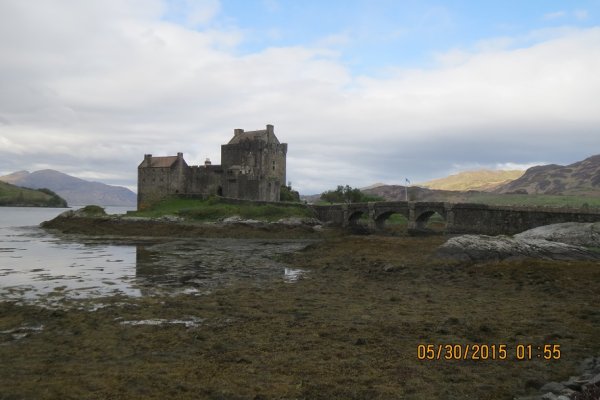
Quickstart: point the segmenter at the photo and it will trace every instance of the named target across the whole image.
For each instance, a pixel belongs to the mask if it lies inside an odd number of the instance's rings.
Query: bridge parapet
[[[346,227],[357,223],[361,216],[365,215],[369,216],[369,228],[375,230],[383,227],[387,218],[394,213],[402,214],[409,220],[409,229],[422,229],[426,224],[429,218],[436,212],[446,220],[446,233],[473,233],[493,235],[502,234],[514,234],[539,226],[563,222],[600,222],[600,209],[543,207],[496,206],[474,203],[416,202],[377,202],[311,206],[320,220],[339,226]]]
[[[491,235],[506,234],[511,235],[540,226],[566,222],[600,222],[600,210],[583,208],[579,209],[570,208],[548,207],[497,206],[468,203],[459,203],[452,206],[453,223],[446,230],[451,233],[475,233]]]

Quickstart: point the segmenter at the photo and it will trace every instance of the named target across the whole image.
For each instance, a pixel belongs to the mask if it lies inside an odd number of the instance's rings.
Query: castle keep
[[[250,131],[246,132],[242,129],[235,129],[233,138],[226,144],[221,146],[221,165],[214,165],[207,159],[204,165],[189,166],[183,158],[183,153],[178,153],[177,156],[155,157],[147,153],[138,168],[138,209],[166,197],[179,195],[200,196],[216,195],[240,199],[270,201],[280,201],[280,187],[286,183],[286,165],[287,143],[280,143],[274,133],[274,125],[267,125],[265,130]]]

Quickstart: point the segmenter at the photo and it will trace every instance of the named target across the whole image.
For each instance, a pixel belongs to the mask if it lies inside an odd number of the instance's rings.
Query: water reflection
[[[43,297],[51,299],[99,297],[120,294],[137,297],[141,294],[132,278],[135,276],[135,247],[93,243],[81,243],[62,240],[47,234],[37,227],[5,228],[0,232],[0,293],[1,299],[20,300],[35,300]]]
[[[65,299],[97,298],[116,295],[137,296],[167,295],[181,293],[200,294],[209,292],[218,286],[228,285],[240,280],[249,280],[259,284],[275,279],[296,282],[305,271],[290,269],[281,261],[281,255],[301,249],[310,241],[290,240],[207,239],[179,240],[166,242],[138,241],[117,244],[80,239],[76,241],[51,235],[37,227],[0,227],[0,299],[30,302],[59,303]]]
[[[296,251],[305,247],[309,242],[294,240],[286,240],[210,239],[196,239],[136,246],[136,271],[137,285],[144,295],[164,294],[166,290],[170,293],[207,293],[215,287],[227,285],[239,280],[250,280],[256,284],[282,277],[287,281],[296,281],[301,274],[300,270],[290,270],[279,260],[279,255]]]

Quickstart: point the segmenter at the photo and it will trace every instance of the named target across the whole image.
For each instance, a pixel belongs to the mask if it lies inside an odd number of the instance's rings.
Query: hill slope
[[[135,206],[137,199],[136,194],[125,187],[107,185],[102,183],[88,181],[78,178],[53,170],[42,170],[31,173],[24,171],[20,171],[6,176],[0,177],[0,181],[9,182],[21,186],[34,189],[47,188],[55,192],[60,196],[67,200],[70,205],[80,205],[93,204],[103,206]]]
[[[600,155],[595,155],[578,162],[565,166],[553,164],[529,168],[522,177],[499,187],[493,192],[502,193],[518,192],[532,194],[556,194],[585,195],[600,196]]]
[[[431,180],[418,185],[432,189],[443,190],[452,190],[463,191],[472,190],[485,191],[494,189],[501,185],[506,184],[522,176],[525,171],[519,170],[511,170],[507,171],[497,170],[476,170],[472,171],[466,171],[443,178]]]
[[[34,190],[15,186],[11,184],[0,181],[0,206],[23,206],[46,207],[67,207],[66,201],[55,194],[51,192],[43,190]]]

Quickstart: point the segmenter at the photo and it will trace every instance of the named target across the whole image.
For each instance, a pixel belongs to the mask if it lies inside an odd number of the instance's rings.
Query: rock
[[[184,220],[184,219],[178,216],[174,215],[165,215],[161,217],[157,220],[168,222],[179,222]]]
[[[541,399],[544,400],[558,400],[558,396],[550,392],[546,393],[547,394],[542,395]]]
[[[596,385],[600,384],[600,373],[591,378],[585,385],[585,386],[589,386]]]
[[[76,213],[72,210],[68,210],[63,212],[58,215],[58,218],[72,218],[74,215]]]
[[[597,368],[600,369],[600,357],[588,357],[581,364],[580,371],[583,374],[579,376],[571,376],[568,380],[561,383],[553,382],[549,382],[541,387],[540,391],[545,394],[532,397],[517,397],[515,400],[543,399],[548,400],[571,400],[577,394],[583,393],[586,399],[599,398],[600,392],[600,370],[589,374]]]
[[[589,371],[593,373],[600,373],[600,357],[591,357],[587,358],[581,363],[580,368],[581,371],[585,372]]]
[[[382,268],[384,272],[395,272],[404,270],[406,267],[403,265],[399,265],[387,264]]]
[[[560,394],[562,390],[566,389],[565,388],[561,383],[555,382],[550,382],[548,383],[547,383],[541,387],[540,391],[545,392],[550,392],[556,394]]]
[[[75,210],[69,210],[62,213],[57,217],[62,218],[73,218],[88,217],[92,217],[107,216],[107,215],[103,207],[93,205],[89,205]]]
[[[600,253],[592,251],[582,247],[539,239],[517,239],[504,236],[468,235],[463,235],[451,238],[436,250],[436,257],[460,261],[473,261],[500,260],[512,258],[536,258],[552,260],[600,260]]]
[[[235,216],[228,217],[222,220],[222,222],[226,224],[235,223],[239,223],[245,220],[241,217],[237,215],[233,215]]]
[[[513,237],[517,239],[532,239],[545,240],[586,247],[600,247],[600,222],[592,223],[586,223],[568,222],[566,223],[552,224],[531,229],[518,234]]]
[[[304,218],[294,217],[290,217],[288,218],[283,218],[277,221],[277,223],[294,226],[299,226],[303,225],[310,226],[312,227],[321,225],[321,223],[318,219],[314,218]]]
[[[283,224],[286,225],[296,226],[303,225],[303,222],[301,218],[297,217],[290,217],[288,218],[283,218],[278,220],[277,223]]]
[[[562,382],[565,387],[569,389],[579,391],[581,390],[581,386],[582,384],[580,380],[580,377],[576,376],[571,376],[568,381]]]
[[[256,225],[263,225],[266,224],[262,221],[255,220],[251,219],[245,219],[237,215],[233,215],[235,216],[228,217],[222,220],[223,225],[224,224],[235,224]]]

